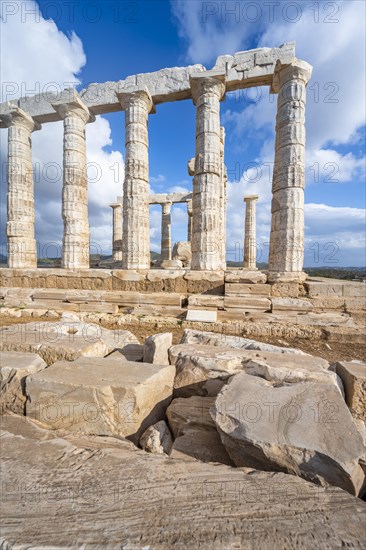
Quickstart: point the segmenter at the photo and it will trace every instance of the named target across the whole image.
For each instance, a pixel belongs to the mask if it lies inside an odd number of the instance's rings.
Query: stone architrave
[[[125,126],[126,130],[125,137],[126,152],[125,157],[125,172],[123,202],[123,255],[122,264],[124,269],[150,269],[149,199],[148,176],[149,171],[148,158],[148,114],[154,109],[151,97],[146,88],[129,92],[117,93],[118,100],[125,111]]]
[[[63,168],[62,214],[64,225],[62,252],[62,267],[68,269],[88,269],[90,254],[90,231],[88,217],[88,182],[86,166],[86,144],[85,127],[87,123],[95,120],[94,116],[80,99],[76,91],[72,91],[70,99],[67,103],[63,100],[52,105],[64,121]]]
[[[162,262],[167,261],[171,261],[172,257],[171,229],[171,210],[172,202],[167,202],[162,205],[162,214],[161,237],[161,258]]]
[[[295,59],[288,63],[283,64],[279,61],[275,69],[271,91],[278,94],[276,129],[275,156],[272,187],[272,215],[269,257],[269,280],[300,281],[305,278],[303,273],[304,243],[304,196],[305,174],[305,121],[306,87],[312,71],[312,67],[308,63]]]
[[[225,71],[216,70],[198,74],[190,77],[193,101],[196,106],[196,144],[195,173],[193,181],[193,215],[192,248],[192,270],[218,270],[222,268],[222,263],[220,212],[221,161],[220,152],[221,148],[220,131],[220,102],[223,98],[225,93]]]
[[[258,195],[249,195],[244,197],[244,201],[246,205],[245,227],[244,246],[244,268],[251,270],[256,270],[256,251],[257,253],[256,244],[256,202],[258,199]]]
[[[119,203],[113,203],[109,205],[113,210],[113,236],[112,249],[113,261],[120,262],[122,261],[122,205]]]
[[[7,205],[7,221],[6,230],[8,242],[8,268],[36,268],[37,260],[36,241],[34,235],[35,214],[34,209],[34,187],[31,148],[31,134],[42,127],[20,108],[14,107],[4,118],[3,124],[8,127],[8,182]]]

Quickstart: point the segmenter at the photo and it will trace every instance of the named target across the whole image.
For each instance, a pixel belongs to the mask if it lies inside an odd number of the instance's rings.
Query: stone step
[[[188,305],[191,310],[198,307],[213,308],[218,309],[216,308],[224,309],[224,296],[209,295],[201,294],[193,295],[188,297]]]
[[[251,284],[260,283],[267,283],[267,276],[263,273],[259,271],[251,271],[243,269],[239,270],[229,270],[225,274],[225,283],[245,283]]]
[[[281,311],[310,311],[314,308],[310,301],[304,299],[290,298],[286,298],[274,297],[271,299],[272,305],[272,312]]]
[[[267,311],[271,309],[271,303],[270,299],[249,295],[247,296],[242,296],[238,297],[230,296],[225,296],[224,301],[225,310],[226,309],[236,308],[244,310],[254,310]]]
[[[225,283],[225,295],[230,296],[230,295],[237,296],[257,295],[270,296],[271,292],[271,286],[267,284],[255,284],[233,283]]]

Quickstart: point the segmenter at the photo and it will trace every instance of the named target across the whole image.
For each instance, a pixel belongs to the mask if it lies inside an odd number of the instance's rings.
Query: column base
[[[161,268],[164,269],[181,269],[183,266],[182,261],[178,260],[163,260],[161,263]]]
[[[302,272],[280,272],[268,271],[268,282],[275,282],[288,283],[292,282],[303,283],[308,276],[305,272],[301,271]]]

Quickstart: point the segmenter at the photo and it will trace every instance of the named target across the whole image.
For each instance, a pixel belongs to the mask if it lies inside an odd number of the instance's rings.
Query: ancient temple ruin
[[[255,86],[269,86],[272,94],[278,94],[274,167],[272,189],[272,218],[269,257],[268,281],[299,281],[303,280],[304,229],[305,89],[312,72],[310,64],[295,58],[295,43],[288,43],[276,48],[262,48],[218,57],[213,68],[207,71],[202,65],[164,69],[156,72],[129,76],[125,80],[90,85],[78,93],[74,90],[65,90],[57,96],[39,95],[0,105],[1,128],[8,128],[8,213],[7,228],[9,268],[36,268],[37,263],[34,230],[34,198],[31,141],[32,132],[41,130],[41,125],[64,120],[64,153],[62,207],[64,230],[62,248],[62,268],[89,270],[89,235],[86,160],[85,125],[95,120],[95,115],[125,111],[125,177],[123,185],[123,211],[118,201],[114,206],[114,235],[116,244],[112,258],[122,262],[122,268],[128,270],[150,270],[149,207],[148,119],[162,103],[181,100],[193,101],[196,108],[196,152],[192,163],[193,186],[191,200],[192,213],[190,235],[192,254],[191,271],[217,271],[226,269],[225,238],[226,214],[226,178],[224,162],[224,132],[220,125],[220,104],[225,98],[225,93]],[[163,242],[162,255],[167,267],[171,261],[170,206],[175,200],[167,198],[163,204]],[[253,248],[248,248],[249,260],[248,268],[253,267]],[[119,228],[123,212],[123,233]]]

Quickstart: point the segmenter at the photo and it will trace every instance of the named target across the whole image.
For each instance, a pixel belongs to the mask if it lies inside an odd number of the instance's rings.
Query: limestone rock
[[[315,381],[336,386],[343,393],[343,386],[339,377],[329,369],[329,363],[322,358],[308,355],[283,354],[242,349],[234,349],[223,346],[218,346],[179,344],[170,348],[170,362],[176,366],[176,374],[174,382],[174,396],[187,397],[194,395],[217,395],[230,376],[243,371],[254,376],[258,376],[277,383],[294,383],[304,381]]]
[[[173,336],[172,333],[161,333],[150,336],[145,340],[143,358],[144,363],[150,363],[162,365],[169,365],[168,351],[172,344],[172,340]]]
[[[17,414],[24,414],[24,410],[26,398],[24,390],[26,377],[39,371],[47,367],[47,366],[40,356],[34,353],[20,352],[0,352],[0,413],[7,411],[11,411]]]
[[[137,339],[131,332],[124,330],[107,330],[93,323],[87,324],[70,318],[66,321],[62,320],[54,323],[42,322],[37,322],[7,326],[0,329],[0,351],[21,351],[38,353],[48,365],[58,360],[72,361],[81,356],[93,357],[102,357],[116,349],[121,349],[129,343],[138,343]]]
[[[189,398],[182,398],[174,399],[167,410],[167,416],[170,427],[174,436],[174,441],[170,456],[173,458],[182,458],[188,460],[196,459],[206,462],[218,462],[232,466],[234,465],[227,453],[222,443],[209,411],[214,402],[215,398],[194,396]]]
[[[355,361],[348,362],[342,361],[337,363],[332,367],[342,380],[345,391],[346,402],[354,416],[366,422],[366,363]]]
[[[173,260],[178,260],[182,262],[183,267],[190,267],[192,258],[191,242],[187,241],[181,241],[174,244],[172,256]]]
[[[173,441],[170,431],[167,425],[164,420],[162,420],[147,428],[140,438],[140,445],[142,448],[144,450],[151,453],[164,454],[162,453],[168,454],[170,453]]]
[[[164,417],[164,412],[171,399],[175,371],[174,366],[164,366],[124,361],[119,359],[89,358],[82,357],[73,362],[60,361],[43,371],[28,377],[26,381],[26,394],[29,399],[26,405],[26,415],[37,420],[51,429],[66,429],[70,431],[101,435],[115,435],[129,437],[137,441],[146,428]]]
[[[223,345],[235,349],[247,349],[276,352],[286,354],[288,353],[300,355],[307,355],[300,350],[293,348],[286,348],[260,342],[251,339],[217,333],[200,331],[197,330],[185,329],[181,341],[182,344],[203,344],[213,346],[221,346]]]
[[[359,462],[365,451],[362,438],[340,393],[334,386],[310,382],[303,382],[289,385],[272,383],[260,378],[241,373],[232,377],[219,394],[211,411],[223,443],[231,458],[237,466],[247,466],[259,469],[281,471],[300,476],[317,483],[336,485],[356,495],[360,492],[365,477]]]
[[[161,550],[191,548],[267,548],[280,549],[293,547],[295,539],[299,549],[305,550],[312,548],[335,549],[346,543],[348,549],[363,550],[366,503],[337,488],[322,489],[300,478],[277,472],[252,472],[194,461],[186,462],[144,452],[125,440],[71,434],[64,439],[53,432],[38,429],[25,417],[3,417],[1,442],[2,464],[2,543],[4,548],[32,546],[36,548],[121,548],[122,543],[126,550],[148,547]]]

